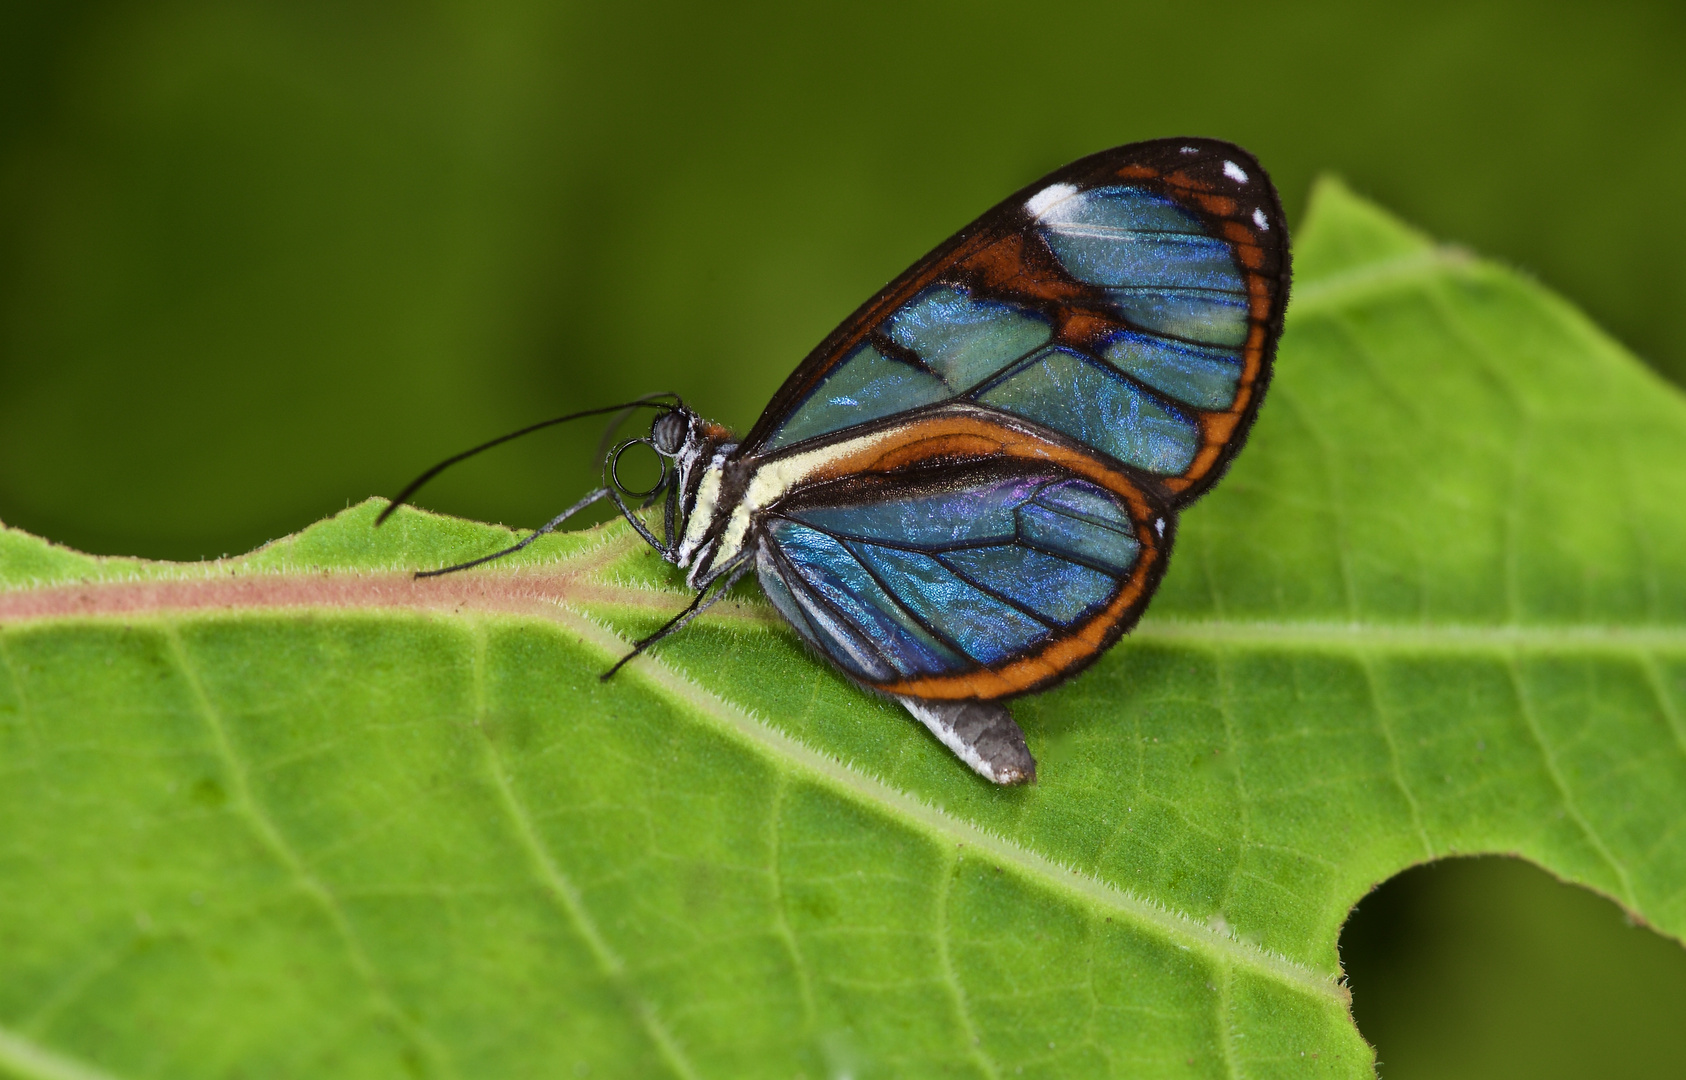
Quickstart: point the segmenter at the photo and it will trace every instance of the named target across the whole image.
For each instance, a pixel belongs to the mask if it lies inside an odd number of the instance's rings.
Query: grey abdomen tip
[[[963,761],[981,775],[997,784],[1012,785],[1035,782],[1037,764],[1028,749],[1022,732],[1005,706],[996,702],[964,701],[938,701],[899,697],[905,708]]]

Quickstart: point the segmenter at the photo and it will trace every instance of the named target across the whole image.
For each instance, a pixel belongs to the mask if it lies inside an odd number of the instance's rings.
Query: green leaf
[[[857,691],[804,651],[749,591],[604,684],[596,674],[684,600],[677,578],[622,525],[547,539],[501,567],[417,583],[402,571],[495,551],[507,531],[408,510],[373,532],[374,500],[243,558],[190,566],[85,557],[13,531],[0,536],[0,1070],[27,1077],[270,1075],[1087,1076],[1369,1076],[1373,1056],[1350,1020],[1335,947],[1345,913],[1372,885],[1416,862],[1460,853],[1513,852],[1601,892],[1677,939],[1686,925],[1686,401],[1545,290],[1514,272],[1432,244],[1332,183],[1322,184],[1297,245],[1299,275],[1276,380],[1251,443],[1227,480],[1186,516],[1170,574],[1148,621],[1084,676],[1014,707],[1042,768],[1034,788],[1000,790],[976,778],[896,708]]]

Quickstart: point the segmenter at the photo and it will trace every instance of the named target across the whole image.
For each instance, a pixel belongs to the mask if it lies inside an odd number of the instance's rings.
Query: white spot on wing
[[[1255,225],[1262,231],[1268,231],[1269,227],[1268,221],[1262,209],[1255,208],[1252,215],[1252,219]]]
[[[1244,184],[1248,182],[1249,178],[1246,172],[1232,161],[1225,160],[1224,165],[1224,174],[1230,178],[1240,183]]]
[[[1155,528],[1158,535],[1162,537],[1164,533],[1165,523],[1164,519],[1160,518],[1155,521]]]
[[[1184,154],[1194,154],[1199,152],[1198,147],[1186,146],[1180,148],[1180,152]]]
[[[1051,185],[1034,195],[1025,205],[1028,212],[1038,219],[1042,218],[1053,205],[1075,194],[1077,190],[1075,185],[1062,183]]]

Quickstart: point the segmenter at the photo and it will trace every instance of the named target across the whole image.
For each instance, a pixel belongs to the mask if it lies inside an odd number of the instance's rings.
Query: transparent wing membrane
[[[1279,202],[1258,164],[1236,147],[1208,140],[1177,140],[1123,147],[1077,163],[1001,204],[883,291],[814,352],[779,393],[746,444],[752,453],[769,454],[816,443],[897,416],[963,403],[1032,422],[1152,481],[1172,505],[1192,499],[1217,475],[1244,438],[1266,382],[1287,294],[1287,252]]]
[[[809,642],[858,678],[880,685],[921,676],[952,675],[1007,661],[1069,632],[1104,609],[1130,579],[1142,551],[1135,524],[1120,501],[1096,484],[1050,470],[1003,474],[988,466],[932,484],[903,487],[893,481],[827,501],[822,493],[769,515],[758,569],[766,593]]]

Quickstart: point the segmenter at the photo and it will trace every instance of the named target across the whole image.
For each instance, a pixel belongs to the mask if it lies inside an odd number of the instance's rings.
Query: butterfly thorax
[[[729,429],[701,417],[682,405],[656,419],[649,442],[658,453],[672,461],[672,474],[666,479],[665,534],[660,542],[646,533],[664,559],[688,571],[688,580],[693,587],[702,587],[719,575],[712,571],[719,561],[713,558],[720,529],[711,528],[722,509],[728,473],[739,471],[729,468],[739,445]]]
[[[768,455],[746,454],[726,429],[698,418],[691,423],[685,442],[674,455],[676,474],[672,491],[674,540],[662,555],[688,573],[687,582],[694,588],[702,588],[750,555],[757,515],[796,490],[829,475],[831,465],[873,445],[896,439],[895,431],[880,430],[838,440],[804,451]]]

